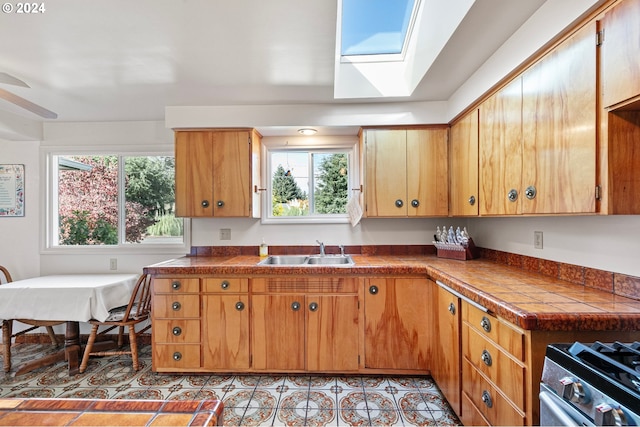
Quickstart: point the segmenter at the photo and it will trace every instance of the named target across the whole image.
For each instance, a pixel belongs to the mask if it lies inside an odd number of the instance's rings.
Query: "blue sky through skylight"
[[[342,0],[342,19],[341,56],[356,55],[395,54],[401,53],[410,22],[415,0]]]

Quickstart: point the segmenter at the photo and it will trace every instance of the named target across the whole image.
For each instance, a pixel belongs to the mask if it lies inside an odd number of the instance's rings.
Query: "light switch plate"
[[[231,240],[231,229],[226,228],[224,229],[220,229],[220,240]]]
[[[539,249],[543,249],[543,232],[541,231],[534,231],[534,248]]]

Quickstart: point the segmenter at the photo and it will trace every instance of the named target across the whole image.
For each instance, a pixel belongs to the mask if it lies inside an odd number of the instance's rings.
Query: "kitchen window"
[[[358,175],[356,161],[356,145],[351,142],[329,146],[297,146],[288,142],[283,145],[266,143],[266,180],[267,184],[265,209],[262,222],[269,223],[348,222],[346,205],[350,197],[354,196],[352,189],[356,187],[354,180]]]
[[[52,153],[47,154],[47,173],[49,180],[47,203],[47,220],[46,249],[57,248],[121,248],[136,249],[170,248],[178,249],[186,246],[185,240],[187,221],[174,215],[175,199],[175,163],[173,154],[85,153]]]

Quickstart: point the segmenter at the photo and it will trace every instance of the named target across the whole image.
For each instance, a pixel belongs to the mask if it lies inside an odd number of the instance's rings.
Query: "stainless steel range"
[[[540,399],[540,426],[565,425],[610,426],[617,425],[640,425],[640,342],[625,344],[617,342],[608,344],[597,342],[590,344],[575,343],[571,344],[552,344],[547,347],[542,376]]]

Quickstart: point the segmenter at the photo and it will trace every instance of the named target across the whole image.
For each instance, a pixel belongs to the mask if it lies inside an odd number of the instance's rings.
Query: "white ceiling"
[[[165,106],[187,106],[254,105],[364,102],[360,99],[333,100],[333,92],[337,3],[333,0],[57,0],[44,2],[46,12],[38,14],[0,13],[0,72],[8,73],[28,83],[31,89],[0,84],[0,88],[10,91],[57,113],[57,121],[101,121],[164,120]],[[476,0],[470,11],[409,99],[365,99],[370,102],[446,100],[477,69],[543,4],[545,0]],[[42,120],[37,116],[0,99],[0,109],[32,120]]]

